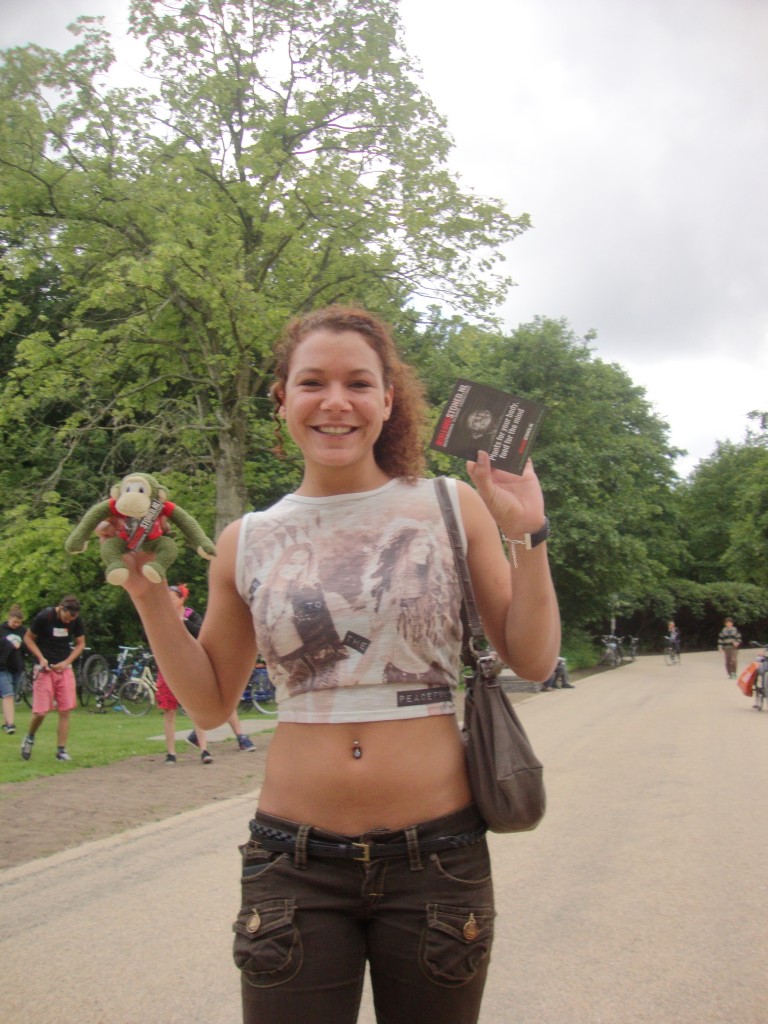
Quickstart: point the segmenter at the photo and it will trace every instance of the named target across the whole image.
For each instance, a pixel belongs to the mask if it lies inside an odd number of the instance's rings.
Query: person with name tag
[[[32,717],[21,747],[21,756],[25,761],[31,758],[37,733],[48,713],[55,709],[58,715],[56,759],[67,762],[73,760],[66,748],[69,734],[71,711],[76,705],[76,683],[72,665],[85,648],[85,631],[78,598],[71,594],[63,597],[56,606],[44,608],[33,619],[23,638],[24,643],[38,663],[33,683]]]

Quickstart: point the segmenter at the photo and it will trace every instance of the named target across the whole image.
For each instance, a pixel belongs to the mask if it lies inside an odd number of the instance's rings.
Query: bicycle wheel
[[[151,689],[147,683],[140,678],[131,678],[122,684],[118,690],[117,698],[124,711],[131,716],[138,717],[146,715],[153,705],[153,697]]]
[[[254,699],[252,703],[255,710],[264,715],[276,715],[278,710],[274,702],[275,701],[265,702],[261,702]]]
[[[111,673],[106,659],[102,655],[93,654],[86,661],[83,667],[82,676],[84,687],[97,697],[103,696],[109,684]]]
[[[92,696],[91,692],[85,683],[85,682],[81,675],[77,680],[77,694],[80,706],[85,707],[89,704]]]
[[[27,706],[31,708],[32,704],[33,684],[35,666],[29,665],[24,670],[20,684],[19,693],[21,698]]]

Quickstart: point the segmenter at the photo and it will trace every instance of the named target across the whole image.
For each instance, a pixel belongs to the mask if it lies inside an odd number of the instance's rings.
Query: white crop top
[[[422,479],[413,484],[396,479],[373,491],[318,498],[288,495],[267,510],[246,514],[241,525],[236,568],[238,590],[251,609],[257,643],[277,692],[279,720],[288,722],[333,723],[413,718],[454,713],[453,694],[460,670],[461,596],[452,551],[432,480]],[[449,491],[461,525],[455,481],[448,479]]]

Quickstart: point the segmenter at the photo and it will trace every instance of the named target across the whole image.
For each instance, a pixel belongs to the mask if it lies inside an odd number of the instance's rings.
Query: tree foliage
[[[69,301],[32,326],[23,301],[5,304],[6,332],[16,338],[16,368],[5,390],[4,419],[17,424],[31,415],[56,424],[58,468],[84,443],[103,436],[111,469],[121,472],[150,449],[154,468],[207,469],[216,476],[217,531],[247,507],[246,468],[250,454],[259,451],[272,346],[286,320],[298,311],[335,301],[360,301],[395,319],[408,300],[429,295],[473,315],[488,316],[508,284],[496,270],[500,248],[527,226],[527,220],[461,188],[446,162],[452,144],[443,120],[421,88],[416,64],[404,48],[395,0],[228,0],[221,2],[131,0],[131,31],[147,45],[147,90],[113,88],[105,77],[114,57],[99,19],[80,18],[75,29],[81,41],[64,54],[31,46],[6,52],[0,78],[0,227],[8,254],[10,298],[48,267]]]
[[[716,635],[726,615],[730,615],[758,640],[768,636],[768,592],[764,570],[768,557],[768,433],[766,429],[766,413],[755,412],[748,414],[752,424],[742,443],[719,442],[712,455],[702,461],[677,493],[680,516],[685,528],[687,555],[680,570],[677,592],[679,603],[691,633],[702,643]]]
[[[683,505],[690,532],[691,576],[702,582],[716,582],[722,580],[740,580],[764,586],[765,576],[763,569],[768,562],[768,435],[764,430],[749,433],[743,444],[719,443],[712,456],[700,463],[684,491]]]
[[[553,527],[550,557],[567,628],[606,629],[611,606],[618,601],[627,613],[647,603],[671,561],[680,555],[679,530],[673,498],[675,450],[668,444],[668,426],[654,414],[640,387],[634,385],[623,369],[594,357],[589,340],[576,337],[565,321],[539,318],[506,336],[484,334],[479,328],[445,325],[442,345],[433,331],[425,335],[421,358],[432,399],[447,392],[447,381],[460,375],[541,401],[548,409],[532,458],[539,473]]]

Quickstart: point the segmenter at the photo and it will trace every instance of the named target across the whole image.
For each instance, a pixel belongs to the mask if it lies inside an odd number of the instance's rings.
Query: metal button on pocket
[[[261,926],[261,918],[258,912],[254,912],[248,919],[245,925],[245,929],[249,934],[253,934],[257,932]]]
[[[464,925],[462,931],[464,938],[468,941],[474,941],[479,935],[480,931],[474,916],[471,912],[468,919]]]

